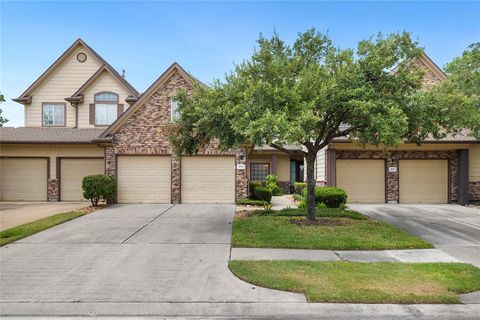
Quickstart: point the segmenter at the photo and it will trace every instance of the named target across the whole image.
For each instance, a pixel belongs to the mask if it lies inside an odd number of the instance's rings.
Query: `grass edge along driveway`
[[[371,263],[338,261],[334,262],[290,261],[257,261],[235,260],[230,262],[229,266],[234,275],[249,283],[268,288],[305,294],[308,302],[337,303],[364,303],[429,304],[456,304],[461,303],[458,294],[480,290],[480,269],[468,264],[456,263],[412,263],[378,262]]]
[[[232,236],[232,247],[280,248],[303,249],[348,250],[379,250],[402,249],[420,249],[433,248],[432,244],[418,237],[401,230],[390,224],[367,218],[356,211],[332,208],[317,209],[317,219],[323,221],[326,225],[315,226],[305,225],[298,225],[290,222],[291,219],[305,219],[305,209],[288,209],[266,212],[259,210],[249,216],[236,218],[233,223]]]
[[[0,231],[0,247],[32,235],[50,228],[63,223],[75,219],[88,213],[81,211],[71,211],[69,212],[61,213],[50,216],[40,219],[24,224],[14,227]]]

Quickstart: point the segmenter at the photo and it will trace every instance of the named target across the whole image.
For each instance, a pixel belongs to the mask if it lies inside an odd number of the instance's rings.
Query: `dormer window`
[[[45,126],[57,127],[60,126],[65,126],[65,103],[42,103],[42,125]]]
[[[123,105],[118,104],[118,95],[112,92],[103,92],[95,94],[95,109],[94,113],[95,117],[95,125],[101,126],[108,125],[112,124],[117,118],[119,114],[123,111]],[[121,105],[122,110],[119,109]]]

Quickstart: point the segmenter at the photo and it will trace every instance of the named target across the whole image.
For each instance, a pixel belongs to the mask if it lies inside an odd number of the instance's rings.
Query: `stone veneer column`
[[[387,203],[399,203],[399,172],[398,157],[394,154],[389,154],[386,159],[386,173]],[[389,167],[393,167],[397,168],[395,172],[389,172]]]
[[[105,147],[105,174],[110,175],[115,175],[116,173],[116,158],[115,151],[114,147]]]
[[[52,202],[59,201],[59,197],[58,180],[56,179],[48,179],[48,184],[47,193],[48,201]]]
[[[171,169],[171,201],[173,204],[177,204],[181,203],[181,158],[175,155],[172,155],[171,162],[172,160]]]
[[[241,199],[248,197],[248,182],[246,166],[247,162],[246,149],[242,148],[237,151],[235,156],[236,158],[236,165],[235,169],[236,179],[236,200]],[[243,165],[244,169],[239,169],[237,165]]]

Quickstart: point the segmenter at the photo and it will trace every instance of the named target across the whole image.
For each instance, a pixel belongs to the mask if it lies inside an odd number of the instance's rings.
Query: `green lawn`
[[[47,229],[57,225],[68,221],[84,215],[86,213],[79,211],[72,211],[70,212],[62,213],[54,215],[11,228],[6,230],[0,231],[0,246],[2,246],[29,236]]]
[[[397,303],[401,304],[424,303],[461,303],[457,294],[480,290],[480,269],[468,264],[454,263],[393,263],[381,262],[375,263],[343,262],[277,261],[230,261],[230,268],[234,274],[243,280],[259,286],[288,291],[304,293],[309,302],[354,303]]]
[[[367,219],[357,212],[339,209],[323,209],[317,210],[317,218],[329,225],[311,226],[292,224],[289,219],[304,219],[305,209],[285,209],[280,211],[262,214],[263,211],[258,211],[254,215],[235,219],[233,223],[232,247],[292,248],[346,250],[371,250],[425,248],[433,248],[431,244],[418,237],[409,234],[389,224],[383,222]]]

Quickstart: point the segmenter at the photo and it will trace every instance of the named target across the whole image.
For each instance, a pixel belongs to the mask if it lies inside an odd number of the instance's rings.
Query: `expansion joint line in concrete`
[[[141,227],[129,236],[124,240],[120,243],[123,244],[142,230],[149,225],[158,218],[167,212],[175,206],[175,204],[172,205],[172,206],[162,212],[147,223]]]

